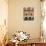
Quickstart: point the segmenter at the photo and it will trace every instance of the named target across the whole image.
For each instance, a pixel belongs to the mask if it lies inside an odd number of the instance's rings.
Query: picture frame
[[[23,10],[24,21],[29,21],[34,20],[34,8],[30,7],[24,7]]]

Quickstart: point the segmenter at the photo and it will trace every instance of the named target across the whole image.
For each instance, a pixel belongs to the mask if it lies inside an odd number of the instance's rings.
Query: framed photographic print
[[[30,20],[28,21],[34,20],[34,8],[30,7],[26,7],[28,8],[24,7],[23,9],[23,13],[24,19],[25,21]]]

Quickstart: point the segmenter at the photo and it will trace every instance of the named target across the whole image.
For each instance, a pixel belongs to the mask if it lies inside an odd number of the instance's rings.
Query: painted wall
[[[26,31],[26,32],[31,34],[31,38],[39,38],[40,36],[40,22],[41,18],[40,7],[40,0],[9,0],[9,10],[8,23],[9,21],[8,26],[8,28],[9,32],[8,30],[9,36],[13,34],[13,33],[17,33],[15,32],[19,30],[22,31]],[[33,7],[34,9],[34,21],[24,21],[23,18],[23,7]]]

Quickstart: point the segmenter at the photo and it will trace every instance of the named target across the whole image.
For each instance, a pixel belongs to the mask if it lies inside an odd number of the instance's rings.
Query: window
[[[2,39],[3,40],[5,35],[7,31],[8,23],[7,25],[8,21],[8,2],[7,4],[8,0],[0,0],[0,40],[2,43]]]

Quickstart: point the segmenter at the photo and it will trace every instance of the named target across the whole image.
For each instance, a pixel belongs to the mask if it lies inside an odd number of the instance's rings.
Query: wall
[[[8,27],[9,32],[8,30],[9,36],[13,34],[13,33],[17,33],[15,32],[19,30],[22,31],[26,31],[26,32],[31,34],[31,38],[39,38],[40,36],[40,22],[41,18],[40,7],[40,0],[9,0],[9,11],[8,22],[9,20]],[[23,18],[23,7],[34,7],[34,21],[24,21]]]

